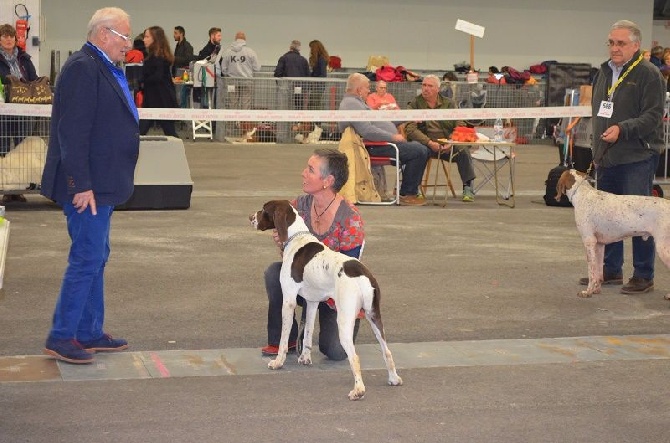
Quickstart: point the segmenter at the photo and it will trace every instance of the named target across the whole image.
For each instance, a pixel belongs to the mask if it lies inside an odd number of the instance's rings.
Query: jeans
[[[646,160],[634,163],[618,165],[609,168],[601,167],[597,168],[597,183],[598,189],[618,195],[637,195],[650,196],[652,192],[653,182],[660,155],[656,153]],[[637,236],[632,238],[634,277],[646,279],[654,279],[655,248],[653,236],[644,241],[641,237]],[[623,240],[605,246],[604,267],[604,272],[610,275],[622,275],[624,259],[624,253]]]
[[[281,337],[283,292],[281,288],[280,279],[281,262],[275,262],[270,265],[265,272],[265,284],[269,302],[267,331],[268,335],[268,344],[278,346]],[[337,361],[346,359],[347,355],[340,343],[337,322],[337,312],[329,307],[326,303],[318,303],[318,313],[320,329],[319,334],[319,350],[330,359]],[[294,317],[288,342],[294,342],[298,341],[298,326]],[[357,334],[360,322],[357,318],[354,330],[354,341]],[[298,295],[298,304],[304,306],[304,299]],[[305,309],[303,309],[302,318],[305,319]]]
[[[468,182],[472,181],[476,177],[471,154],[468,146],[457,146],[450,148],[454,150],[454,155],[453,160],[456,162],[460,178],[464,185]],[[451,150],[441,153],[441,158],[448,161]],[[437,158],[437,153],[431,150],[431,158]]]
[[[104,269],[110,253],[109,235],[111,218],[114,206],[97,205],[97,215],[92,215],[90,207],[80,214],[71,203],[66,203],[62,207],[67,220],[68,233],[72,241],[67,266],[53,316],[53,323],[49,338],[58,339],[71,339],[75,338],[81,342],[87,342],[99,339],[103,334],[104,312]]]
[[[398,147],[400,161],[403,166],[403,174],[399,194],[405,196],[416,196],[424,173],[427,161],[431,151],[427,146],[415,141],[410,142],[402,142],[396,143]],[[374,146],[367,149],[371,155],[388,156],[395,157],[395,149],[391,146],[386,145],[384,146]]]

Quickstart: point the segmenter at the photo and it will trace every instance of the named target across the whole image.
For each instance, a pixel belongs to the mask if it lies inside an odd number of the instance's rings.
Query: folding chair
[[[473,190],[476,195],[487,183],[495,188],[497,202],[503,205],[514,207],[515,203],[514,196],[514,177],[515,155],[512,143],[504,142],[499,145],[490,144],[484,145],[479,145],[478,149],[471,151],[474,166],[478,173],[478,178],[477,183]],[[506,165],[509,169],[509,176],[506,185],[501,186],[498,178],[498,174]],[[501,195],[504,200],[511,200],[511,204],[504,203],[500,201]],[[478,145],[473,142],[473,146]]]
[[[395,170],[395,178],[394,199],[390,201],[374,202],[367,202],[359,201],[358,203],[362,205],[399,205],[400,199],[399,191],[400,189],[400,169],[399,150],[397,144],[389,142],[364,141],[363,142],[366,149],[370,155],[370,166],[393,166]],[[395,155],[387,156],[373,155],[370,151],[370,147],[391,146],[395,149]]]

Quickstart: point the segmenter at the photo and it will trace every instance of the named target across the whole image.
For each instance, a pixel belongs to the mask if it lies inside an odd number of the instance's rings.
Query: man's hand
[[[427,145],[432,151],[437,152],[438,152],[440,148],[440,144],[438,142],[430,140]]]
[[[398,133],[393,135],[392,138],[394,142],[406,142],[407,140],[402,135]]]
[[[601,136],[602,140],[608,143],[613,143],[617,141],[619,137],[620,133],[620,129],[618,125],[613,125],[606,129]]]
[[[97,210],[95,198],[92,190],[88,190],[80,193],[75,194],[73,198],[72,203],[77,210],[78,214],[84,212],[86,208],[90,206],[92,215],[97,215]]]

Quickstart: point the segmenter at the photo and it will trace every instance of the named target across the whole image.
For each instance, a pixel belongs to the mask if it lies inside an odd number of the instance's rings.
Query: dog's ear
[[[557,193],[555,197],[555,199],[557,202],[561,200],[561,197],[565,194],[566,190],[566,186],[565,182],[566,174],[570,174],[569,173],[566,169],[561,175],[557,183],[556,189]]]
[[[279,238],[282,242],[286,242],[288,239],[288,230],[289,222],[288,220],[289,212],[292,213],[292,209],[288,201],[275,201],[273,218],[274,226],[278,233]]]
[[[274,228],[274,214],[276,203],[276,201],[269,201],[263,205],[262,210],[257,212],[256,216],[257,222],[257,230],[263,231]]]
[[[555,197],[555,201],[560,201],[562,196],[566,194],[567,189],[569,189],[573,186],[575,182],[575,177],[571,174],[570,170],[565,170],[561,175],[557,183],[556,190],[557,188],[557,193]]]

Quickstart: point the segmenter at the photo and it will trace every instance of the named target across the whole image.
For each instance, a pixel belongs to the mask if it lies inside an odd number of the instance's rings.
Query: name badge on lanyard
[[[606,100],[602,100],[604,101],[601,101],[600,107],[597,115],[598,117],[611,118],[613,114],[614,105],[612,101]]]

